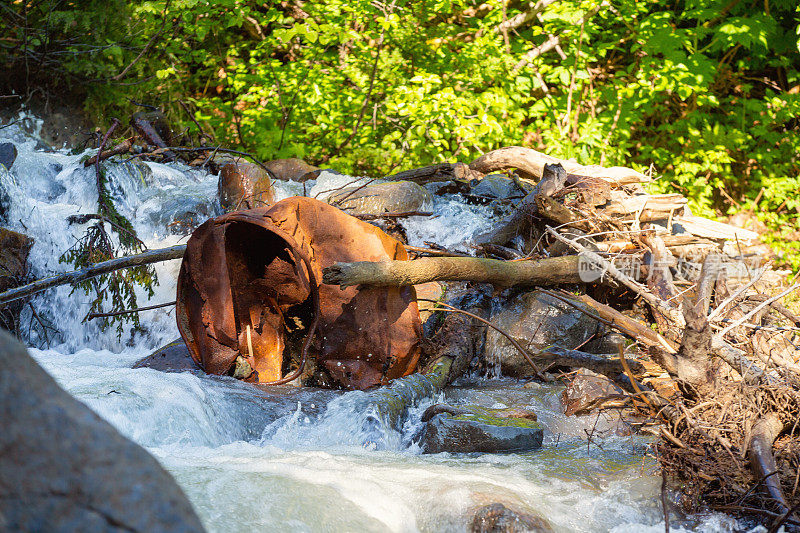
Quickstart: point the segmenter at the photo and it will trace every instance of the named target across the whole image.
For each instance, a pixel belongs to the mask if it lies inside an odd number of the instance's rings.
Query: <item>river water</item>
[[[354,409],[359,392],[340,394],[281,389],[272,411],[247,399],[243,384],[187,373],[169,374],[147,369],[131,369],[131,364],[178,336],[173,309],[165,308],[141,313],[144,332],[101,331],[96,324],[83,322],[91,298],[61,286],[34,297],[23,312],[23,333],[33,357],[69,392],[155,456],[176,478],[210,531],[466,531],[476,508],[495,502],[546,518],[556,531],[662,532],[665,528],[660,501],[660,480],[645,437],[615,436],[587,439],[587,434],[604,425],[605,420],[566,418],[561,411],[559,386],[528,385],[509,379],[476,378],[448,391],[440,401],[496,407],[525,407],[536,411],[546,431],[543,450],[521,454],[422,455],[412,439],[426,404],[412,410],[401,431],[385,428],[379,444],[362,432],[364,414]],[[31,272],[36,278],[70,269],[57,258],[81,236],[87,225],[68,224],[68,215],[96,212],[97,193],[93,168],[83,169],[81,154],[49,150],[36,139],[36,119],[22,116],[22,122],[0,130],[0,142],[13,141],[20,152],[10,172],[0,167],[0,190],[4,191],[8,226],[36,239],[30,257]],[[177,164],[126,162],[108,164],[115,203],[151,249],[185,242],[186,237],[173,232],[188,212],[199,221],[219,213],[215,176]],[[437,217],[405,221],[411,245],[431,241],[455,248],[495,223],[490,208],[466,204],[455,197],[437,197],[431,207]],[[673,519],[673,531],[737,531],[743,528],[728,516],[711,514]],[[156,265],[160,283],[152,300],[140,295],[139,306],[174,300],[179,260]],[[328,172],[305,187],[310,196],[354,179]],[[278,198],[305,193],[301,183],[278,183]],[[42,329],[32,310],[53,329]]]

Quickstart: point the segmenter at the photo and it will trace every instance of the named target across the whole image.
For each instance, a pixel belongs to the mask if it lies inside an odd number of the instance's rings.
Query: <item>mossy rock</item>
[[[543,437],[543,429],[537,421],[531,418],[505,417],[488,409],[473,408],[469,410],[454,410],[450,412],[441,412],[429,419],[422,434],[421,445],[425,453],[451,452],[456,453],[471,453],[475,452],[488,453],[514,452],[535,450],[541,448]]]

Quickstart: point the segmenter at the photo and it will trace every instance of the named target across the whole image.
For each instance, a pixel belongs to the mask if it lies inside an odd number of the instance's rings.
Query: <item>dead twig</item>
[[[708,321],[710,322],[714,321],[719,314],[724,311],[727,306],[733,303],[743,296],[746,291],[756,284],[767,270],[767,266],[757,271],[756,275],[747,284],[740,288],[716,307],[708,316]]]
[[[143,311],[152,310],[165,307],[173,306],[177,303],[174,301],[165,303],[133,309],[124,310],[115,312],[105,313],[92,313],[86,316],[85,320],[92,320],[97,318],[101,318],[112,317],[126,314],[142,312]]]
[[[740,319],[727,326],[714,336],[721,339],[732,330],[746,322],[761,310],[792,292],[796,290],[800,285],[800,284],[795,284],[777,295],[766,300],[757,306]]]
[[[0,308],[9,303],[45,290],[51,287],[68,284],[75,284],[85,280],[122,269],[145,265],[180,258],[185,254],[186,245],[178,245],[169,248],[153,250],[139,254],[129,256],[125,256],[94,264],[81,269],[38,280],[23,286],[12,289],[0,294]]]
[[[585,247],[576,241],[565,237],[555,231],[551,227],[547,226],[546,231],[555,238],[561,242],[571,247],[582,254],[586,259],[600,266],[612,277],[639,295],[649,304],[660,311],[679,327],[685,327],[685,321],[679,310],[658,299],[644,286],[618,270],[612,263],[601,256]]]

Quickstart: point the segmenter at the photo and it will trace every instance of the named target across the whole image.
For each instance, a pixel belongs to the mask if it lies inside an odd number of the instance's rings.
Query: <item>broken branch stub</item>
[[[519,204],[513,213],[506,218],[498,227],[476,238],[477,244],[487,244],[504,245],[519,235],[525,236],[531,232],[535,233],[533,225],[533,217],[539,214],[539,203],[542,197],[548,197],[563,189],[567,179],[567,175],[562,165],[556,164],[544,164],[539,175],[540,179],[536,186]]]
[[[190,238],[178,280],[177,311],[178,327],[194,360],[209,374],[231,374],[254,381],[274,381],[286,365],[282,358],[305,337],[303,353],[307,350],[335,381],[348,388],[365,389],[414,372],[420,355],[421,326],[413,287],[346,289],[317,284],[322,277],[322,269],[338,261],[371,261],[404,260],[408,257],[401,244],[378,229],[318,200],[293,197],[266,208],[230,213],[201,225]],[[310,338],[315,320],[319,323],[312,343]],[[318,290],[320,305],[316,306],[312,300]]]

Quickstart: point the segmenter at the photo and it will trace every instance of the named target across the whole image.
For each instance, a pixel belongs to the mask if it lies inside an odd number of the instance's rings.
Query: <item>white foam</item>
[[[37,296],[32,303],[41,316],[49,316],[62,335],[48,350],[31,349],[32,356],[65,388],[133,440],[148,448],[178,479],[210,531],[465,531],[476,508],[496,502],[547,518],[557,531],[663,531],[659,499],[660,477],[654,475],[652,463],[643,458],[644,440],[618,437],[603,440],[603,450],[582,440],[588,423],[565,418],[559,411],[558,390],[547,386],[529,390],[508,381],[504,392],[493,386],[459,389],[447,399],[487,405],[520,405],[536,410],[548,431],[543,451],[526,454],[486,455],[423,455],[411,441],[427,403],[413,409],[401,430],[364,431],[363,393],[348,393],[330,402],[318,419],[307,413],[304,396],[285,414],[265,422],[252,402],[234,396],[231,383],[187,374],[168,374],[129,366],[178,334],[170,307],[141,313],[145,333],[128,345],[129,331],[117,342],[115,331],[101,332],[96,324],[82,322],[90,298],[63,286]],[[85,226],[66,223],[67,215],[96,212],[97,195],[94,170],[82,168],[81,155],[36,150],[36,141],[17,126],[0,130],[0,140],[15,141],[20,154],[10,173],[0,170],[0,184],[12,198],[9,225],[37,239],[30,256],[32,274],[37,277],[71,269],[56,259],[83,233]],[[216,176],[179,164],[132,163],[108,165],[116,207],[133,220],[137,231],[149,247],[157,248],[185,241],[166,227],[178,210],[197,206],[216,210]],[[447,247],[468,250],[469,240],[492,226],[491,208],[465,204],[453,195],[434,198],[434,218],[416,217],[402,222],[414,246],[430,240]],[[305,183],[278,182],[275,189],[278,199],[305,192],[311,197],[341,186],[363,184],[367,180],[323,171],[317,180]],[[139,306],[174,300],[179,260],[156,265],[160,283],[153,299],[139,293]],[[702,523],[702,531],[728,531],[730,522],[714,516]],[[43,339],[34,333],[29,340],[43,345]]]

